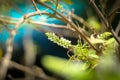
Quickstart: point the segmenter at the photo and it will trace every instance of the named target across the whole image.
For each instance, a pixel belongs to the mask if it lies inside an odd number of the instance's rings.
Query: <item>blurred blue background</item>
[[[37,52],[39,56],[38,55],[37,59],[40,59],[41,56],[44,55],[48,54],[61,57],[67,58],[66,51],[67,53],[67,50],[62,48],[63,47],[58,46],[47,39],[47,38],[42,31],[31,28],[30,26],[34,26],[35,25],[25,24],[23,26],[22,24],[18,30],[18,33],[16,35],[14,39],[14,49],[13,60],[18,61],[22,58],[19,56],[22,56],[24,52],[23,44],[24,36],[31,36],[33,41],[36,46],[37,44],[37,50],[38,48]],[[3,12],[4,13],[0,12],[0,15],[10,16],[11,17],[20,19],[18,18],[20,18],[25,14],[32,12],[34,12],[35,11],[33,6],[31,2],[29,1],[31,0],[23,0],[17,1],[19,0],[15,0],[11,3],[14,5],[10,7],[12,8],[5,9],[7,10]],[[72,0],[73,3],[72,4],[62,3],[64,9],[70,11],[72,11],[74,8],[74,13],[84,18],[86,18],[86,11],[88,7],[88,3],[86,3],[86,0]],[[35,20],[39,19],[37,20],[42,20],[42,21],[44,20],[48,22],[48,23],[63,24],[64,24],[64,23],[60,21],[53,18],[49,18],[48,16],[35,16],[31,18]],[[9,33],[5,28],[1,31],[0,32],[0,43],[2,47],[4,50],[5,52],[5,45],[6,41],[9,37]],[[36,6],[41,10],[47,10],[49,13],[49,9],[48,11],[45,7],[38,5]],[[45,27],[47,28],[45,29],[52,31],[52,28]],[[73,40],[75,42],[74,40],[77,40],[72,38],[66,37],[69,39]],[[9,25],[10,28],[14,27],[14,25]],[[43,25],[42,27],[44,27]],[[58,31],[59,33],[59,30]]]

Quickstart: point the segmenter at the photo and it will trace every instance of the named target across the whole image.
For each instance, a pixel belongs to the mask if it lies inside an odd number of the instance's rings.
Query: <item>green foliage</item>
[[[65,78],[65,80],[119,80],[120,78],[119,76],[120,72],[115,69],[114,68],[118,66],[115,59],[114,60],[115,46],[114,48],[115,43],[115,39],[111,37],[111,33],[109,32],[105,32],[103,33],[96,36],[98,37],[94,37],[93,41],[91,42],[96,46],[98,46],[98,49],[101,49],[101,54],[104,54],[101,56],[97,55],[95,50],[93,50],[86,42],[82,43],[79,39],[78,42],[76,45],[71,44],[71,41],[68,40],[63,38],[64,37],[59,37],[53,33],[46,33],[46,34],[48,37],[48,39],[55,43],[64,48],[67,48],[69,51],[69,48],[72,48],[72,52],[75,53],[69,57],[71,58],[68,60],[56,57],[51,56],[47,56],[43,58],[43,64],[46,68],[54,73],[59,75]],[[113,75],[111,75],[112,73],[113,71]],[[102,47],[102,48],[99,47],[103,46]],[[98,72],[99,70],[100,72],[100,73]],[[118,67],[117,69],[119,69]],[[57,66],[54,66],[55,65]],[[97,70],[94,70],[95,69]]]
[[[112,56],[106,56],[102,57],[102,59],[99,63],[99,64],[96,69],[97,70],[94,70],[88,69],[89,65],[80,61],[73,61],[69,62],[65,59],[60,58],[52,56],[45,56],[42,60],[44,66],[50,71],[54,72],[56,74],[61,76],[65,78],[65,80],[119,80],[120,78],[120,72],[119,67],[115,61]]]
[[[110,47],[110,45],[112,45],[112,48],[110,50],[114,50],[115,53],[115,51],[114,48],[113,48],[114,46],[113,45],[115,44],[115,41],[114,38],[112,38],[112,34],[110,32],[104,32],[104,33],[97,35],[97,37],[95,37],[93,36],[91,37],[91,40],[92,42],[91,43],[94,44],[99,49],[99,51],[101,51],[101,52],[106,54],[107,53],[108,54],[108,52],[105,52],[109,46]],[[111,37],[111,38],[110,37]],[[109,50],[109,49],[108,50]]]
[[[48,39],[57,44],[60,46],[64,47],[63,48],[72,49],[72,52],[75,54],[71,56],[70,59],[73,60],[80,60],[89,64],[90,64],[91,67],[95,67],[93,66],[97,65],[98,62],[100,58],[100,55],[99,57],[93,49],[91,49],[91,47],[85,42],[83,43],[78,40],[78,43],[75,45],[71,44],[71,41],[68,40],[62,37],[59,37],[53,33],[47,32],[46,34],[48,37]],[[101,49],[101,54],[104,54],[115,53],[114,44],[115,46],[115,39],[113,38],[109,38],[109,39],[107,38],[111,36],[111,33],[109,32],[105,32],[101,34],[97,37],[93,39],[92,38],[93,42],[92,43],[97,47],[99,48],[97,49]]]
[[[115,52],[115,39],[113,38],[109,38],[111,39],[106,40],[105,44],[103,45],[105,45],[103,53],[106,54],[113,55]]]
[[[74,53],[70,58],[69,60],[64,59],[52,56],[46,56],[42,59],[43,64],[46,68],[52,72],[65,78],[65,80],[119,80],[120,78],[120,73],[119,69],[118,64],[114,56],[115,50],[115,46],[114,48],[115,43],[115,39],[114,38],[110,38],[111,34],[110,32],[104,32],[94,39],[95,40],[96,38],[97,42],[94,43],[94,45],[99,44],[99,46],[102,46],[102,54],[104,55],[100,56],[96,55],[96,51],[90,48],[90,47],[86,42],[84,43],[78,40],[78,43],[76,45],[72,45],[70,41],[69,46],[72,47],[73,53]],[[53,41],[53,42],[58,44],[63,47],[64,47],[64,42],[66,45],[67,40],[63,41],[65,40],[62,41],[62,39],[53,33],[46,33],[48,37],[49,40]],[[69,48],[67,47],[66,47],[67,49]],[[57,66],[54,66],[55,65]]]
[[[72,48],[72,52],[75,54],[71,56],[70,59],[71,60],[75,60],[75,61],[79,60],[77,61],[81,60],[79,61],[86,63],[84,64],[90,65],[88,66],[92,68],[95,67],[97,64],[97,60],[98,62],[99,58],[96,54],[95,51],[94,52],[91,48],[90,50],[89,47],[87,43],[82,44],[78,39],[78,44],[74,45],[71,44],[71,41],[68,40],[62,37],[59,37],[53,33],[46,33],[46,34],[48,37],[48,39],[57,44],[60,46],[64,47],[62,48],[68,48],[66,49]]]
[[[88,36],[83,35],[82,39],[83,41],[82,43],[79,39],[78,41],[79,42],[75,45],[72,44],[70,40],[68,40],[63,37],[59,36],[54,33],[49,32],[45,33],[49,40],[58,45],[64,48],[68,49],[67,55],[69,56],[69,60],[64,59],[52,56],[46,56],[42,59],[42,63],[47,69],[56,74],[61,76],[67,80],[119,80],[120,78],[120,69],[119,67],[120,63],[117,62],[115,55],[116,51],[115,50],[115,44],[116,44],[115,40],[112,36],[112,33],[108,32],[107,32],[101,33],[102,31],[101,28],[101,24],[97,19],[97,17],[91,16],[87,19],[88,24],[94,29],[94,31],[90,31],[90,35],[88,33]],[[61,3],[72,4],[72,0],[39,0],[46,4],[50,5],[50,7],[59,12],[60,10],[63,14],[64,17],[64,13],[63,11],[65,10],[62,4]],[[11,1],[7,0],[1,0],[0,5],[1,8],[0,8],[3,13],[7,11],[5,10],[11,9],[11,7],[17,8],[15,9],[18,10],[20,9],[16,6],[19,4],[22,4],[23,2],[24,1],[16,0]],[[0,59],[2,58],[3,54],[2,50],[0,48]],[[66,14],[67,17],[66,18],[70,16],[73,19],[72,15]],[[95,49],[94,49],[88,44],[95,46]],[[34,45],[33,48],[37,49],[38,46]],[[61,17],[55,12],[54,10],[55,15],[59,17]],[[76,29],[78,29],[79,30],[79,25],[74,31],[78,32],[77,31]],[[1,26],[3,26],[0,23],[0,30],[2,30]],[[73,53],[72,55],[68,53],[71,51]],[[69,21],[66,20],[66,24],[68,23],[69,25]],[[98,55],[97,51],[98,49],[100,52]],[[86,41],[87,41],[90,40],[89,44]],[[84,28],[86,32],[87,33],[87,30]],[[91,34],[91,38],[87,37],[90,36]],[[97,34],[94,35],[94,33],[98,33]],[[68,26],[71,27],[72,29],[72,26]],[[76,23],[75,25],[77,26]],[[11,21],[10,19],[9,21]],[[84,26],[86,26],[85,24]],[[95,50],[96,48],[97,50]],[[54,15],[53,16],[54,18]],[[89,33],[89,30],[88,32]],[[87,38],[84,38],[85,37]]]
[[[95,31],[100,31],[101,29],[101,23],[98,22],[97,18],[93,16],[94,17],[89,17],[87,21],[91,26],[91,28],[92,26]]]
[[[46,35],[49,37],[47,38],[60,46],[62,46],[64,48],[69,48],[71,45],[72,47],[71,43],[72,42],[62,37],[58,37],[58,36],[54,34],[56,33],[51,33],[47,32]]]
[[[79,63],[72,61],[74,62],[68,62],[67,60],[56,57],[50,56],[46,56],[42,59],[44,60],[42,61],[44,66],[47,67],[48,70],[52,71],[57,74],[65,77],[68,79],[72,79],[76,77],[76,75],[84,74],[85,71],[88,67],[88,65],[84,63],[80,62]]]
[[[89,49],[90,45],[89,47],[87,43],[84,43],[82,46],[82,43],[78,43],[77,45],[74,45],[73,50],[74,55],[70,58],[72,58],[76,60],[80,60],[90,66],[89,67],[89,68],[93,68],[97,65],[99,60],[99,56],[95,54],[97,53],[92,49]]]
[[[100,34],[99,39],[101,39],[105,40],[111,36],[112,34],[109,32],[105,32],[102,34]]]

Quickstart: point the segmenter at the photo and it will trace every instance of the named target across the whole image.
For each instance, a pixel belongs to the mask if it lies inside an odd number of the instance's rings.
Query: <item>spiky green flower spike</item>
[[[68,47],[72,46],[71,41],[68,40],[62,37],[58,37],[57,35],[54,34],[56,33],[48,32],[46,33],[45,33],[49,40],[59,45],[60,46],[62,46],[64,48],[70,48]]]

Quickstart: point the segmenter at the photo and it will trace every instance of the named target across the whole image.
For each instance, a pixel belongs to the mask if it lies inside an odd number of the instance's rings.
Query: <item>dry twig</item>
[[[82,38],[89,43],[89,45],[98,53],[96,54],[100,54],[99,50],[94,46],[86,36],[82,33],[80,29],[78,29],[74,23],[70,21],[63,15],[61,14],[63,13],[58,12],[52,8],[48,5],[38,0],[36,0],[38,4],[39,3],[41,5],[42,5],[47,8],[51,10],[62,18],[63,18],[65,22],[70,24],[71,26]]]
[[[120,46],[120,42],[119,38],[114,31],[111,25],[108,17],[105,18],[105,17],[101,11],[99,9],[95,3],[94,0],[90,0],[90,2],[93,7],[102,21],[103,21],[106,26],[106,27],[112,34],[115,39]]]

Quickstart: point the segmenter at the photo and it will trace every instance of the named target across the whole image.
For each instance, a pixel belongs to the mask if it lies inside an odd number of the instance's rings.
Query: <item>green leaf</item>
[[[88,65],[86,63],[76,62],[77,61],[73,62],[75,61],[71,62],[73,61],[69,62],[65,59],[60,58],[51,56],[45,56],[42,60],[42,64],[49,70],[53,72],[62,76],[67,77],[69,76],[70,78],[76,75],[84,72],[88,67]]]
[[[69,3],[67,4],[72,4],[72,0],[64,0],[64,2]]]
[[[105,32],[101,34],[100,33],[99,39],[105,39],[109,38],[112,34],[111,32]]]

